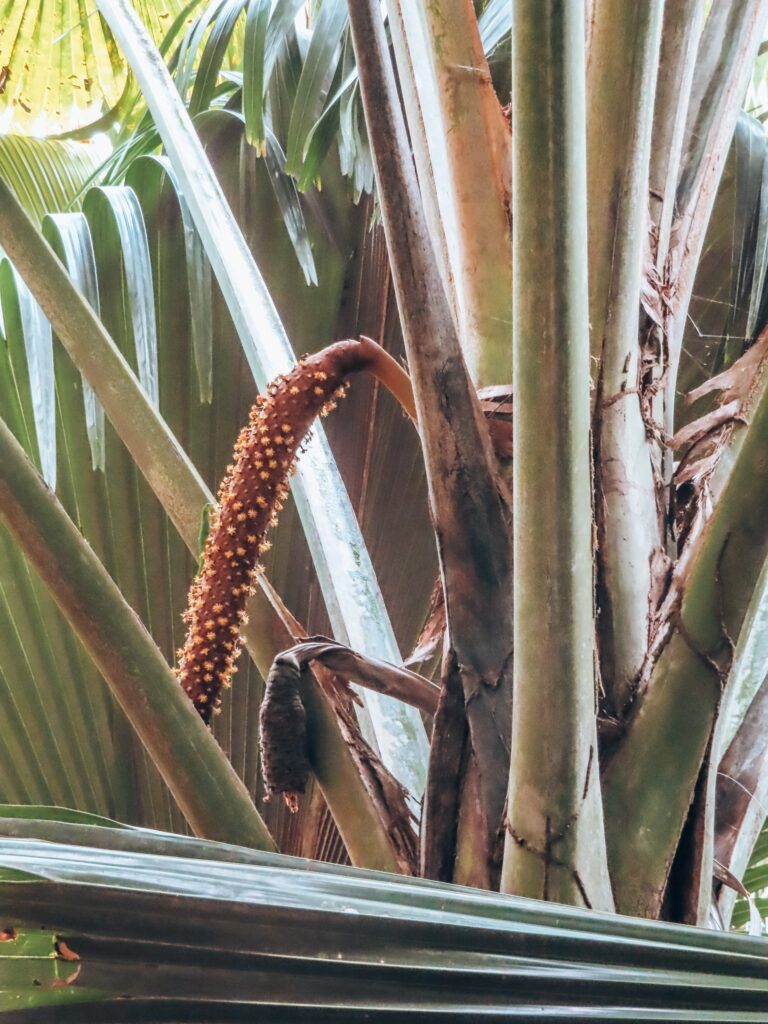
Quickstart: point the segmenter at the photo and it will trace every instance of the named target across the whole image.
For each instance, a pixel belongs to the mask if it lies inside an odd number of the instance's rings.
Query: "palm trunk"
[[[592,610],[592,531],[589,426],[589,380],[584,63],[584,15],[580,5],[517,0],[513,28],[513,175],[515,183],[513,217],[514,316],[513,343],[515,394],[513,441],[515,654],[511,757],[502,890],[516,894],[605,909],[613,908],[604,843],[595,722],[594,625]]]
[[[768,550],[768,476],[764,471],[765,447],[768,442],[768,360],[765,337],[718,382],[729,398],[738,395],[740,419],[704,431],[699,441],[706,449],[709,442],[721,447],[719,461],[699,478],[700,497],[689,522],[689,537],[656,626],[655,635],[641,681],[641,697],[617,751],[607,766],[604,783],[609,860],[617,905],[622,912],[650,916],[659,916],[670,870],[709,745],[723,689],[729,677],[734,653]],[[694,467],[698,449],[694,446],[681,470]],[[708,514],[709,502],[714,503],[714,513]]]
[[[598,590],[601,608],[599,648],[602,679],[611,712],[618,717],[631,696],[646,650],[649,628],[649,603],[654,555],[663,545],[662,511],[658,505],[659,454],[648,440],[654,431],[647,399],[663,368],[660,356],[649,361],[638,340],[643,262],[648,244],[647,200],[651,133],[663,3],[659,0],[609,0],[597,6],[591,41],[587,80],[589,101],[588,132],[590,317],[594,374],[595,512],[598,534]]]
[[[445,598],[449,636],[462,686],[471,743],[479,774],[481,828],[477,838],[476,859],[486,867],[489,880],[498,874],[499,839],[505,795],[504,773],[509,746],[511,684],[511,556],[506,505],[500,496],[489,435],[466,366],[427,230],[378,4],[371,0],[349,0],[350,22],[392,271],[415,396]]]

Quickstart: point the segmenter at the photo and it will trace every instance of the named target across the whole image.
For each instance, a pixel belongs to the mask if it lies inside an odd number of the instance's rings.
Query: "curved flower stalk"
[[[245,604],[260,570],[259,556],[269,549],[268,532],[275,524],[288,494],[287,480],[292,473],[303,441],[317,416],[326,416],[349,389],[348,376],[367,368],[400,399],[407,412],[413,407],[407,374],[374,342],[366,339],[336,342],[315,355],[303,357],[290,372],[274,377],[264,396],[259,396],[236,442],[233,461],[218,491],[218,507],[211,512],[209,532],[202,555],[200,571],[192,584],[184,617],[188,629],[184,645],[178,652],[177,678],[205,722],[220,711],[222,689],[229,688],[241,647],[241,628],[246,619]]]

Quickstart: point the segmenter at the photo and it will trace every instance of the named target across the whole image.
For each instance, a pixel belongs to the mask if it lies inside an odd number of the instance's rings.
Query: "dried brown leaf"
[[[65,978],[56,978],[46,983],[40,984],[39,988],[48,989],[55,989],[67,987],[75,983],[75,982],[79,977],[82,970],[82,964],[78,964],[77,968],[73,972],[72,974]]]
[[[720,457],[722,446],[714,441],[706,455],[699,455],[694,459],[681,464],[675,475],[675,485],[678,490],[688,483],[697,485],[712,473]]]
[[[510,385],[497,385],[478,389],[478,395],[481,409],[486,419],[489,433],[494,451],[497,458],[502,461],[512,458],[512,390]]]
[[[409,807],[406,790],[387,770],[379,758],[363,737],[349,695],[351,690],[330,670],[319,661],[314,664],[314,675],[325,697],[329,701],[338,723],[341,734],[351,753],[361,778],[376,808],[390,838],[400,871],[404,874],[416,875],[418,871],[418,856],[414,814]]]
[[[80,957],[77,953],[70,949],[66,943],[61,939],[55,939],[54,947],[58,958],[67,961],[79,961]]]
[[[690,405],[700,398],[712,393],[721,393],[720,405],[739,399],[743,406],[747,404],[757,377],[757,370],[768,353],[768,327],[761,334],[758,339],[731,367],[689,392],[685,402]]]
[[[737,398],[717,407],[706,414],[681,428],[672,438],[669,443],[672,449],[678,451],[689,446],[694,445],[704,437],[726,424],[738,418],[741,410],[741,400]]]
[[[651,321],[663,329],[663,314],[664,298],[661,280],[655,265],[655,255],[657,247],[656,227],[649,217],[649,230],[646,236],[646,242],[644,251],[640,298],[641,306]]]
[[[428,660],[433,657],[440,647],[446,624],[444,597],[441,581],[439,576],[435,583],[431,597],[429,610],[425,622],[415,646],[412,652],[404,662],[405,666],[420,663]]]
[[[664,549],[659,547],[654,550],[651,557],[651,587],[649,595],[649,603],[652,614],[659,608],[669,588],[673,566],[673,562]]]

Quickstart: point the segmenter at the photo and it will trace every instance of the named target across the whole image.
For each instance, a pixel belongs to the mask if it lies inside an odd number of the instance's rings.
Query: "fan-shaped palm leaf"
[[[0,6],[0,81],[0,132],[15,131],[39,135],[74,131],[94,121],[117,104],[127,85],[128,75],[126,65],[108,27],[94,6],[72,0],[4,0]],[[160,40],[184,5],[180,0],[139,0],[136,9],[156,40]]]
[[[751,938],[602,915],[420,881],[280,858],[228,846],[134,830],[7,817],[0,820],[0,877],[6,926],[46,928],[33,950],[26,933],[3,944],[0,968],[7,978],[0,1006],[17,1021],[293,1021],[350,1021],[577,1020],[760,1021],[768,993],[764,944]],[[48,985],[34,985],[21,957],[35,955],[34,967]],[[54,970],[69,985],[55,984]]]

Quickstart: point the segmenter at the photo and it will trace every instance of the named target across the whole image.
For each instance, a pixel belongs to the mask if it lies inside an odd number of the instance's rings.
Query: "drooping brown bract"
[[[211,514],[209,535],[205,544],[200,571],[191,587],[184,619],[188,629],[184,645],[178,652],[177,678],[205,722],[220,710],[221,690],[229,687],[241,646],[241,628],[245,619],[245,602],[254,587],[259,568],[258,557],[270,547],[267,536],[288,496],[287,480],[294,467],[301,443],[318,414],[327,415],[348,388],[346,378],[353,372],[367,368],[370,359],[358,341],[342,341],[303,359],[289,372],[274,379],[252,409],[249,422],[242,430],[235,446],[234,458],[219,489],[217,509]]]

